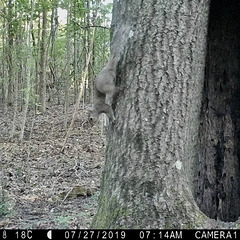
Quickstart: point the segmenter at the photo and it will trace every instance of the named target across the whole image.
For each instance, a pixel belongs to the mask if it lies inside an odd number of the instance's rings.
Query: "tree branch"
[[[105,29],[110,30],[110,27],[108,27],[100,25],[83,25],[85,26],[81,25],[75,21],[73,21],[74,23],[75,24],[81,28],[85,29],[89,28],[93,28],[91,27],[96,28],[101,28]]]

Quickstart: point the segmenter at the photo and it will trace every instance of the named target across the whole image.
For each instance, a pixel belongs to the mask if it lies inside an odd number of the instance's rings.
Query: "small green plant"
[[[12,207],[12,206],[11,202],[3,199],[1,199],[0,202],[0,218],[2,218],[2,217],[7,215],[11,213]]]
[[[72,217],[70,216],[60,216],[57,218],[57,222],[60,228],[67,228],[70,222],[68,221],[70,221]]]
[[[99,198],[100,194],[100,191],[96,191],[96,193],[90,197],[90,201],[93,206],[96,206],[98,203]]]

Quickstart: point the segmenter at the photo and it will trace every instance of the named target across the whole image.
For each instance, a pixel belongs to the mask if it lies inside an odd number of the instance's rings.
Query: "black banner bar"
[[[240,230],[213,229],[209,230],[180,230],[176,229],[166,230],[115,230],[94,230],[84,229],[80,230],[76,229],[56,230],[52,229],[46,230],[35,230],[27,229],[7,230],[2,229],[0,232],[0,239],[3,240],[53,240],[93,240],[97,239],[110,240],[164,240],[179,239],[188,240],[211,239],[236,239],[240,240]]]

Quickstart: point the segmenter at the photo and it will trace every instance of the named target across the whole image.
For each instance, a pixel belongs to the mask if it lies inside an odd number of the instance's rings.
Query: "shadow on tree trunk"
[[[240,135],[240,20],[239,16],[240,10],[240,4],[239,0],[212,0],[211,5],[208,32],[208,40],[203,98],[201,117],[201,122],[199,134],[200,138],[200,148],[199,161],[197,164],[197,188],[195,192],[195,198],[201,210],[209,217],[215,219],[219,219],[223,221],[236,221],[240,215]]]

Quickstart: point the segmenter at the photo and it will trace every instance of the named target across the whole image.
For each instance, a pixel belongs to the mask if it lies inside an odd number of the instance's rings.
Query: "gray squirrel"
[[[130,38],[134,36],[134,32],[130,30],[130,26],[126,25],[127,24],[122,24],[120,28],[115,31],[112,38],[111,54],[107,64],[97,76],[94,82],[94,89],[95,93],[94,100],[94,105],[89,115],[89,121],[93,126],[97,122],[100,114],[104,112],[113,123],[115,120],[115,118],[113,110],[111,106],[106,103],[106,95],[112,96],[118,93],[123,90],[122,86],[118,87],[115,86],[116,72],[118,62],[121,58],[120,56],[124,53],[124,49],[127,42]]]
[[[94,81],[94,104],[92,109],[89,114],[89,115],[88,119],[92,126],[93,125],[98,121],[99,116],[101,113],[105,113],[112,122],[115,122],[115,118],[113,110],[111,106],[106,103],[106,96],[109,95],[113,95],[116,91],[115,83],[116,73],[116,57],[112,56],[110,56],[107,64],[106,65],[97,76]]]

